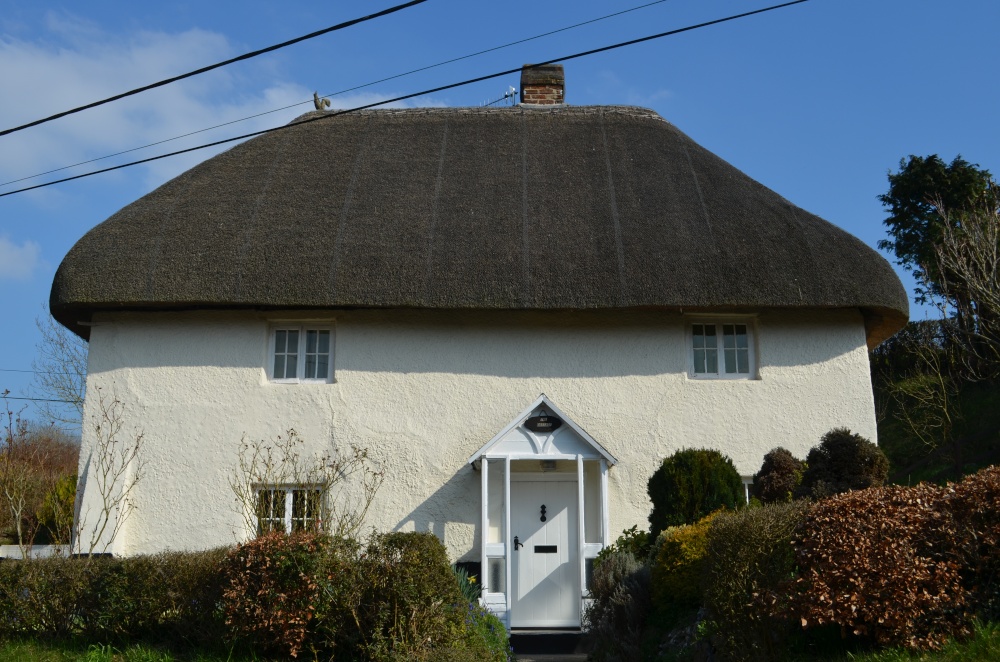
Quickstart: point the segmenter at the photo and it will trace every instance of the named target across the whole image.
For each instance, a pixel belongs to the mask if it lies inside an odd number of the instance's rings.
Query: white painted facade
[[[482,559],[482,480],[469,459],[543,394],[618,462],[605,475],[609,538],[634,525],[645,528],[650,507],[645,484],[660,460],[682,447],[716,448],[731,456],[742,475],[755,474],[767,450],[780,445],[801,457],[830,429],[843,426],[874,440],[876,427],[864,327],[857,309],[815,311],[770,311],[735,318],[751,323],[755,365],[750,379],[704,379],[691,376],[690,324],[703,318],[678,313],[361,311],[283,313],[215,312],[95,314],[91,334],[85,422],[98,413],[97,391],[116,395],[127,407],[125,431],[144,431],[147,471],[134,493],[136,511],[110,549],[117,554],[200,549],[230,544],[247,536],[228,481],[235,467],[241,438],[271,439],[293,427],[317,454],[355,445],[367,448],[388,475],[369,514],[368,524],[375,529],[432,531],[444,542],[453,561]],[[329,323],[335,332],[332,383],[271,383],[267,372],[271,325],[290,320]],[[85,474],[94,440],[92,426],[84,424],[81,472]],[[82,514],[97,508],[95,491],[86,487],[79,507]]]

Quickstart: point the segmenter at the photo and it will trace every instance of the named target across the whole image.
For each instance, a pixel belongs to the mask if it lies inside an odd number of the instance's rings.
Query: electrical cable
[[[52,374],[75,375],[80,373],[69,372],[55,371],[36,370],[20,369],[10,369],[0,368],[0,372],[26,373],[39,374]]]
[[[427,1],[428,0],[410,0],[410,1],[373,14],[354,19],[278,44],[254,51],[211,65],[183,74],[148,85],[98,101],[55,114],[51,116],[30,122],[26,124],[0,131],[0,136],[6,135],[92,108],[191,77],[240,61],[245,60],[332,32],[340,30],[354,25],[385,16]]]
[[[434,64],[425,66],[331,93],[322,94],[323,97],[333,97],[374,85],[471,58],[488,53],[542,38],[659,4],[669,0],[655,0],[651,2],[543,33],[447,60]],[[194,135],[306,104],[311,103],[311,98],[307,100],[183,134],[144,145],[27,176],[1,183],[0,187],[106,159],[137,151]]]
[[[54,402],[72,404],[76,404],[80,401],[74,401],[57,399],[32,398],[28,397],[2,396],[0,399],[7,400],[15,400],[39,402]]]
[[[685,27],[551,59],[538,63],[485,75],[389,99],[335,112],[331,112],[291,124],[258,131],[193,147],[77,175],[1,193],[0,198],[32,190],[146,163],[170,157],[279,131],[317,121],[328,120],[338,116],[412,98],[463,86],[559,62],[563,62],[690,31],[807,2],[809,0],[793,0],[787,2]]]

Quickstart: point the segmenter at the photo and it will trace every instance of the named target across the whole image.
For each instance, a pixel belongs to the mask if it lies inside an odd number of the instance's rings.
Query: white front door
[[[579,627],[581,601],[579,583],[580,574],[578,548],[577,481],[518,481],[511,484],[511,539],[517,538],[516,550],[512,549],[511,627]]]

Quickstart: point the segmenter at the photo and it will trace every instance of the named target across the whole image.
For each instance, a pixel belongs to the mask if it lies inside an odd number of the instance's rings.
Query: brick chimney
[[[563,65],[557,64],[550,64],[532,68],[528,64],[522,68],[520,86],[520,103],[530,105],[558,105],[564,103],[565,86]]]

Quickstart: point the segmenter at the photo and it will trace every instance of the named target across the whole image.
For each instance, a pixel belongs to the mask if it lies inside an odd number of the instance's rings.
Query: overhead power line
[[[666,2],[669,0],[655,0],[647,3],[585,21],[475,52],[433,64],[421,67],[335,92],[322,94],[323,97],[332,97],[361,89],[385,82],[503,49],[563,32]],[[306,104],[311,103],[311,98],[304,101],[288,105],[183,134],[144,145],[42,172],[1,183],[0,186],[5,186],[106,159],[137,151],[194,135]]]
[[[37,374],[55,374],[74,375],[80,373],[57,371],[36,370],[22,369],[14,369],[0,368],[0,372],[26,373]]]
[[[308,123],[330,119],[342,115],[438,92],[517,73],[523,70],[571,60],[646,42],[787,7],[807,2],[809,0],[792,0],[792,1],[672,30],[560,57],[553,58],[546,61],[493,73],[381,101],[371,103],[335,112],[329,112],[322,115],[291,124],[262,130],[193,147],[52,181],[1,193],[0,198],[32,190],[146,163],[174,156],[275,132]]]
[[[108,98],[58,113],[54,115],[27,123],[23,125],[0,131],[0,136],[6,135],[92,108],[191,77],[240,61],[248,59],[335,31],[388,15],[427,1],[428,0],[412,0],[376,13],[354,19],[290,40],[278,44],[254,51],[205,67],[116,95]]]
[[[61,403],[76,404],[80,401],[76,401],[57,399],[51,399],[37,398],[8,396],[4,396],[0,399],[9,400],[29,401],[38,402],[52,402]]]

